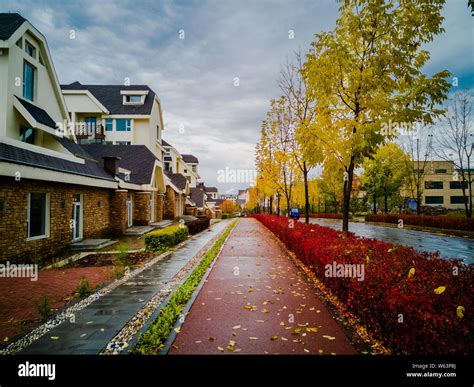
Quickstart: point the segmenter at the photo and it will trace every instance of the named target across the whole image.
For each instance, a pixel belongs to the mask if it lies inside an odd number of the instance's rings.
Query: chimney
[[[109,173],[115,176],[117,174],[118,170],[118,165],[117,161],[120,160],[120,157],[112,156],[103,156],[104,164],[104,169]]]

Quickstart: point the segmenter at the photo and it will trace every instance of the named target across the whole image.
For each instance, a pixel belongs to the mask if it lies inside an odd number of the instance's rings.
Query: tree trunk
[[[377,198],[375,192],[373,195],[373,214],[376,215],[377,213]]]
[[[277,196],[277,215],[280,215],[280,194],[278,191]]]
[[[269,214],[272,214],[273,212],[273,195],[271,195],[269,201]]]
[[[304,162],[303,165],[303,172],[304,184],[305,204],[305,223],[309,225],[309,196],[308,177],[308,170],[306,166],[306,162]]]
[[[386,215],[388,212],[388,196],[386,192],[384,195],[384,209]]]
[[[347,171],[348,175],[347,180],[344,180],[344,184],[343,207],[343,219],[342,230],[344,237],[348,237],[349,225],[349,220],[350,200],[352,188],[353,175],[354,171],[354,159],[355,158],[351,157],[350,165]]]
[[[287,216],[289,216],[290,210],[290,199],[289,195],[285,195],[287,206]]]

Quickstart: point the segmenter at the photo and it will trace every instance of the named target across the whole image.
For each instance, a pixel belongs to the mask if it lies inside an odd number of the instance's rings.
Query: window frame
[[[115,131],[120,132],[131,132],[132,126],[132,120],[130,119],[116,119],[115,122]],[[120,124],[123,120],[125,122],[125,126],[124,129],[119,129],[119,122]]]
[[[24,39],[24,49],[25,53],[32,57],[32,58],[37,59],[36,52],[37,54],[37,48],[31,43],[26,39]],[[31,53],[29,50],[31,47]]]
[[[104,125],[106,133],[107,132],[113,132],[114,126],[114,119],[112,119],[108,118],[104,120]],[[111,124],[111,128],[109,129],[108,130],[108,126],[106,126],[110,123]]]
[[[31,63],[26,60],[24,60],[23,67],[23,85],[22,96],[27,100],[33,102],[35,101],[35,95],[36,89],[35,85],[36,81],[37,68]],[[27,79],[26,68],[29,67],[32,69],[31,92],[31,99],[26,96],[26,91],[27,85],[26,81]]]
[[[29,241],[39,240],[40,239],[49,238],[50,234],[50,196],[48,192],[32,191],[28,193],[27,204],[27,236],[26,240]],[[44,234],[35,236],[30,236],[31,212],[31,195],[37,193],[45,195],[45,208],[44,213],[45,211],[44,220]]]

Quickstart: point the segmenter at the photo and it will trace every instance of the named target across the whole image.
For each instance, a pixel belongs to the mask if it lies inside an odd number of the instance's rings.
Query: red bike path
[[[239,221],[229,236],[207,279],[196,298],[168,354],[357,354],[355,349],[306,279],[304,273],[293,264],[284,248],[277,242],[276,237],[257,220],[250,218],[239,219]]]

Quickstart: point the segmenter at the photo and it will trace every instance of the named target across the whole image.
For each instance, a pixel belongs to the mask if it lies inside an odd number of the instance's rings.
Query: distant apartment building
[[[464,209],[464,202],[465,198],[462,192],[462,181],[460,171],[456,169],[452,161],[429,161],[424,163],[425,173],[423,177],[422,186],[423,192],[421,205],[436,206],[442,206],[448,209],[456,210],[457,209]],[[404,196],[409,196],[408,192],[404,191]],[[463,185],[467,188],[467,181]],[[413,162],[417,165],[417,160]],[[419,165],[424,165],[421,161]],[[466,189],[466,195],[468,192]]]

